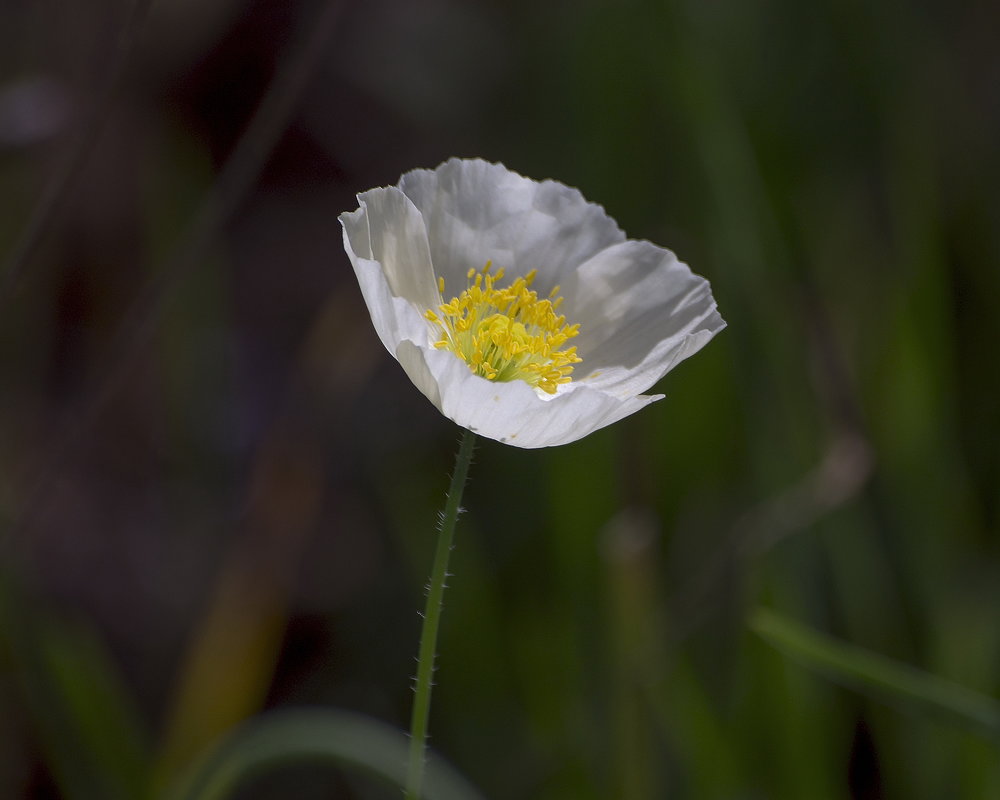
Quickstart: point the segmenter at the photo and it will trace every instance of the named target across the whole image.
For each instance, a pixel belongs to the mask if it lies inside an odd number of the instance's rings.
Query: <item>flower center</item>
[[[467,274],[468,286],[460,295],[432,310],[426,311],[425,316],[441,333],[434,347],[451,350],[466,362],[472,372],[493,381],[523,380],[549,394],[555,394],[559,384],[570,383],[573,364],[582,361],[576,354],[576,347],[564,347],[567,341],[578,334],[579,325],[567,325],[565,317],[556,313],[563,300],[557,285],[544,300],[529,288],[537,275],[535,269],[502,288],[495,285],[505,276],[502,268],[490,274],[491,261],[480,271],[471,268]],[[438,278],[439,290],[444,294],[444,278]]]

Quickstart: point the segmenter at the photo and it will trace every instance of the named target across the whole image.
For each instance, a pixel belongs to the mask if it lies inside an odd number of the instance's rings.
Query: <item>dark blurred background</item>
[[[666,400],[575,445],[531,452],[481,443],[458,533],[432,720],[433,744],[490,798],[1000,798],[1000,749],[960,727],[868,700],[788,661],[745,629],[746,612],[761,603],[817,628],[995,697],[1000,693],[1000,368],[998,7],[993,3],[638,0],[561,2],[146,0],[10,0],[0,5],[0,668],[0,797],[129,798],[166,784],[232,725],[266,708],[313,705],[351,709],[406,728],[423,589],[458,432],[412,386],[376,339],[342,245],[337,214],[356,208],[355,194],[454,155],[488,157],[533,178],[559,178],[603,205],[630,236],[666,245],[710,280],[729,329],[658,385]],[[397,795],[347,770],[301,767],[263,776],[239,797],[378,798]]]

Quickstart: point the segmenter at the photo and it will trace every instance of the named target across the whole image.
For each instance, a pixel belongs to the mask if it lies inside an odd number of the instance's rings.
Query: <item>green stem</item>
[[[436,646],[446,584],[448,563],[452,547],[456,522],[461,511],[460,504],[470,465],[476,436],[467,429],[462,437],[441,522],[431,578],[429,583],[420,641],[414,703],[411,722],[411,736],[405,800],[419,800],[424,776],[427,734],[436,651]]]

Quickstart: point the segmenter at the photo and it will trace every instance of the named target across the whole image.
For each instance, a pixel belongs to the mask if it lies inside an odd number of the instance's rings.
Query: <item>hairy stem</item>
[[[448,563],[453,543],[456,521],[461,511],[460,504],[470,465],[475,441],[475,434],[466,430],[462,437],[440,526],[433,567],[428,589],[420,641],[414,701],[411,723],[411,736],[405,798],[411,800],[420,798],[425,766],[427,732],[436,655],[436,646],[446,584]]]

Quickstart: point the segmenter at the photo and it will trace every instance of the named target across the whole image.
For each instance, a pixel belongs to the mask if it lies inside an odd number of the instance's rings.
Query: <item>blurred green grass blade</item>
[[[42,632],[40,644],[43,659],[57,697],[70,715],[83,750],[81,757],[88,758],[109,785],[109,793],[104,797],[119,796],[130,798],[141,796],[147,783],[151,758],[149,742],[128,689],[99,639],[88,630],[80,627],[48,624]]]
[[[1000,739],[1000,702],[936,676],[817,632],[765,609],[758,609],[750,619],[750,627],[763,639],[786,654],[837,682],[888,702],[947,719],[995,739]]]
[[[44,756],[63,797],[72,800],[98,797],[108,800],[132,800],[145,794],[149,776],[150,748],[136,708],[119,672],[99,639],[87,627],[39,614],[14,618],[8,601],[0,615],[11,658]]]
[[[295,762],[329,761],[359,768],[402,787],[406,778],[409,738],[401,731],[363,715],[330,709],[303,709],[291,711],[278,711],[256,717],[238,729],[207,754],[168,791],[162,795],[162,800],[221,800],[231,796],[242,782],[270,768]],[[430,753],[422,795],[430,800],[483,800],[483,796],[452,768]]]

